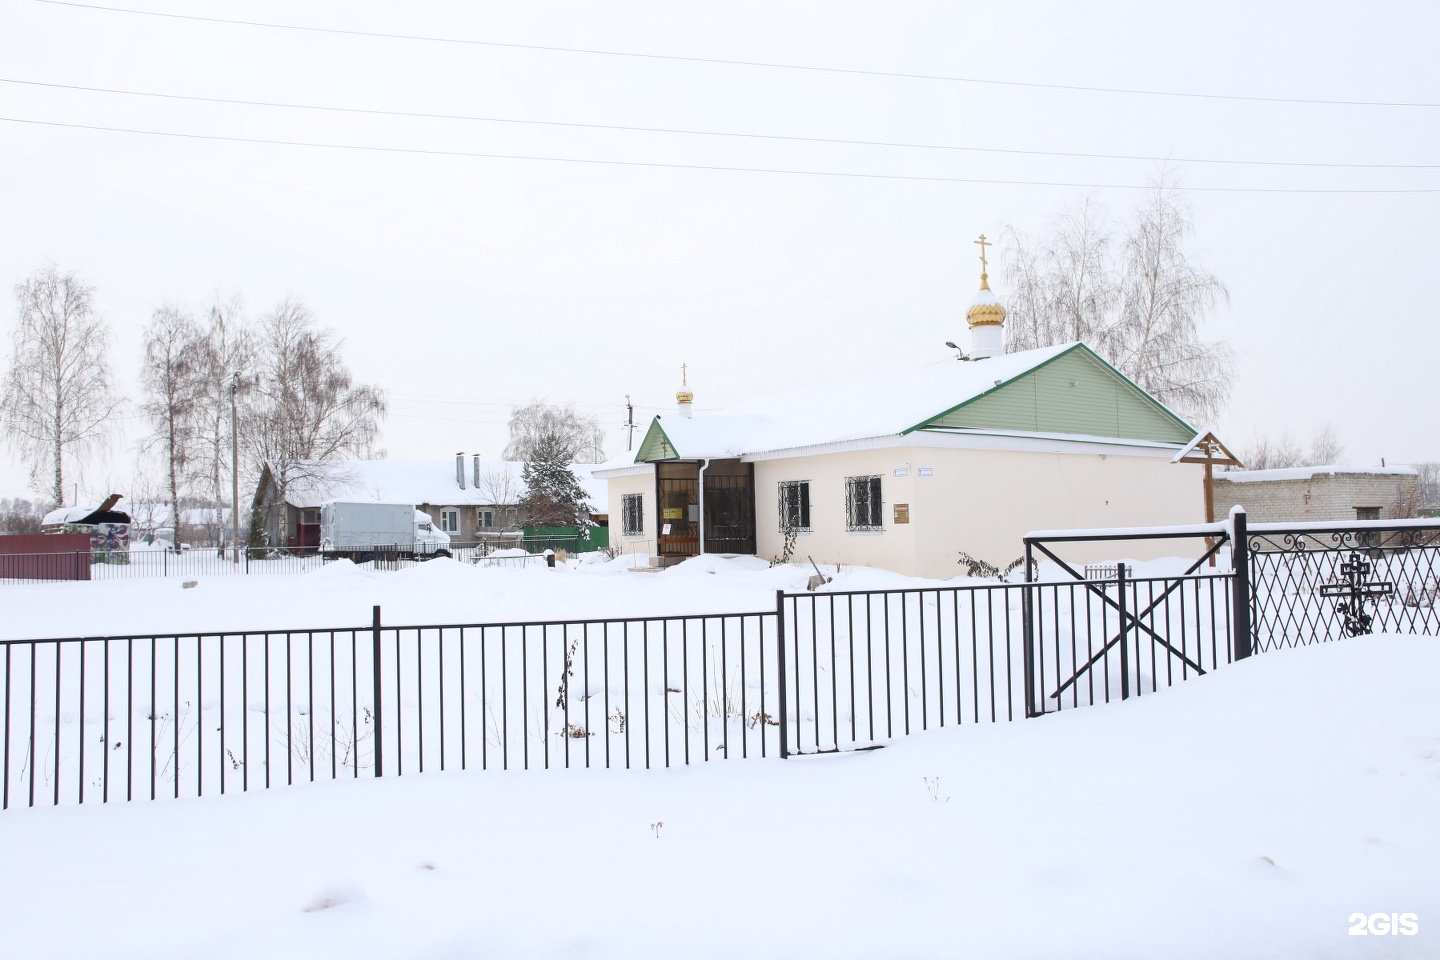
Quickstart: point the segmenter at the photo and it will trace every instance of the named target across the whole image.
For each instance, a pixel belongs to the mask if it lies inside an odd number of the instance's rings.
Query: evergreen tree
[[[551,526],[587,528],[593,524],[590,519],[591,507],[587,501],[585,492],[570,466],[573,461],[573,448],[558,434],[546,434],[538,439],[522,469],[522,478],[527,491],[519,503],[531,526]]]

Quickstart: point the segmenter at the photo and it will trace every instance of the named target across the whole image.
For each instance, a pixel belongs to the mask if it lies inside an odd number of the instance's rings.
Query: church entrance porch
[[[656,499],[658,510],[657,554],[662,563],[675,562],[702,553],[755,554],[756,545],[753,465],[736,460],[656,462]]]

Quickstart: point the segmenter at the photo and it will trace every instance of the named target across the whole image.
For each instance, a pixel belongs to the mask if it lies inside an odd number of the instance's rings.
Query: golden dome
[[[1006,310],[988,286],[988,274],[982,273],[980,290],[966,314],[969,326],[973,327],[990,325],[999,326],[1003,325],[1006,315]]]
[[[693,402],[693,393],[685,389],[676,392],[676,399],[677,403],[683,403],[687,404]]]

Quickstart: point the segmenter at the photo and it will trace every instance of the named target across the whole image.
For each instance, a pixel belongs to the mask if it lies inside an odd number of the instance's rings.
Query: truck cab
[[[450,556],[451,536],[447,533],[435,528],[432,520],[424,511],[418,509],[414,510],[414,541],[416,554],[420,556]]]

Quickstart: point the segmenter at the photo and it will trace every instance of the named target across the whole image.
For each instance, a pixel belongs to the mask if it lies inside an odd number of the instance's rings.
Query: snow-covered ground
[[[1264,654],[1154,696],[1027,721],[935,730],[865,753],[642,770],[456,773],[325,783],[213,798],[11,810],[0,815],[0,940],[5,957],[1359,957],[1440,956],[1440,647],[1433,638],[1380,636]],[[625,574],[613,565],[488,570],[442,560],[397,573],[338,564],[301,576],[204,578],[191,590],[171,579],[0,587],[6,638],[365,624],[377,602],[391,624],[770,610],[776,589],[802,590],[810,569],[705,558],[658,575]],[[1416,913],[1418,934],[1348,936],[1353,913]],[[920,583],[876,570],[841,570],[829,589],[890,588]]]

